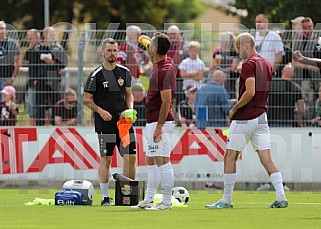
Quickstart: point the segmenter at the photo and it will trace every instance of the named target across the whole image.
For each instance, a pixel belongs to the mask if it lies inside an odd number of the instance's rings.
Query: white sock
[[[102,201],[104,198],[109,196],[108,191],[108,183],[100,183],[100,187],[102,195]]]
[[[163,197],[162,202],[167,205],[170,205],[171,203],[172,190],[174,186],[174,174],[173,169],[171,163],[167,163],[159,167],[161,174],[161,181],[162,191]]]
[[[157,165],[149,165],[147,169],[148,171],[147,186],[145,198],[144,197],[144,202],[145,202],[149,203],[153,201],[158,187],[160,182],[160,173],[159,169]]]
[[[276,191],[276,200],[279,201],[286,200],[283,184],[283,180],[282,177],[281,172],[276,172],[270,175],[270,179]]]
[[[237,177],[236,173],[226,174],[225,172],[223,175],[224,187],[224,189],[222,201],[225,203],[232,203],[232,196]]]

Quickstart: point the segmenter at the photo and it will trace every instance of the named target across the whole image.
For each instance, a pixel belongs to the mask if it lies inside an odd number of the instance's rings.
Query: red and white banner
[[[82,179],[97,180],[97,170],[100,159],[97,137],[92,127],[79,127],[73,128],[51,127],[47,128],[42,127],[38,128],[0,128],[0,142],[1,146],[0,163],[0,180],[16,179],[21,180],[55,180]],[[208,129],[204,130],[177,128],[173,132],[171,160],[177,181],[222,181],[224,155],[226,144],[226,138],[220,129]],[[309,135],[301,129],[276,129],[271,133],[272,152],[275,160],[283,172],[285,181],[306,182],[321,181],[320,174],[321,166],[314,164],[321,161],[321,149],[320,136],[314,128]],[[242,157],[237,162],[238,181],[259,182],[269,179],[267,175],[260,164],[257,156],[250,145],[244,150]],[[145,161],[146,138],[144,136],[145,128],[136,128],[137,154],[137,178],[143,180],[148,176]],[[118,153],[114,153],[111,172],[122,172],[122,159]],[[297,130],[302,133],[293,134],[293,130]],[[301,145],[304,145],[303,152]]]

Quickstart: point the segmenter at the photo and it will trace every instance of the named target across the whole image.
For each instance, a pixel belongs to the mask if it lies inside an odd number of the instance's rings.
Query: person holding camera
[[[36,63],[28,63],[30,64],[34,64],[37,66],[36,71],[36,80],[35,84],[36,92],[36,112],[35,117],[36,125],[40,126],[53,124],[53,117],[54,107],[56,103],[60,98],[62,88],[60,83],[61,81],[61,70],[66,67],[68,62],[67,55],[63,47],[58,43],[56,30],[52,27],[47,27],[43,29],[43,36],[44,40],[40,45],[36,46],[35,51],[33,54],[36,57],[31,59]]]
[[[36,108],[35,110],[36,102],[36,90],[35,86],[37,82],[36,75],[37,77],[37,70],[38,66],[33,64],[37,61],[37,58],[35,54],[36,52],[36,47],[40,45],[40,41],[41,35],[39,31],[35,29],[30,29],[27,33],[27,38],[29,45],[29,46],[24,55],[22,62],[23,66],[29,67],[28,68],[28,77],[29,77],[28,81],[26,85],[28,98],[28,103],[27,108],[29,116],[29,125],[31,126],[35,126],[36,124],[35,120]]]

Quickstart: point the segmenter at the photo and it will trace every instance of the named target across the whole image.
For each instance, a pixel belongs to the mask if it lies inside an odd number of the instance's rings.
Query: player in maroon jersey
[[[253,148],[258,154],[260,161],[267,172],[276,191],[276,200],[268,207],[273,208],[284,208],[288,206],[288,202],[285,196],[282,177],[281,173],[272,158],[270,150],[270,135],[267,117],[267,102],[272,74],[272,67],[269,62],[257,54],[255,47],[255,42],[253,36],[248,33],[241,33],[236,40],[236,48],[241,58],[246,61],[242,65],[239,87],[239,99],[229,112],[229,115],[232,121],[227,141],[227,149],[224,158],[224,173],[223,177],[224,183],[224,191],[223,198],[219,201],[211,205],[206,205],[205,208],[233,208],[232,199],[233,191],[237,176],[236,173],[236,160],[249,141],[251,141]]]
[[[148,146],[148,149],[146,153],[146,160],[148,167],[147,189],[145,199],[136,206],[132,207],[138,209],[157,210],[168,210],[172,209],[171,198],[171,194],[174,183],[174,174],[172,166],[170,162],[171,142],[171,137],[174,126],[174,116],[172,106],[176,84],[176,76],[177,72],[173,60],[167,56],[167,52],[169,49],[171,44],[168,37],[162,33],[156,33],[150,40],[150,44],[148,48],[148,52],[153,64],[152,74],[150,78],[150,83],[146,99],[146,118],[147,122],[146,126]],[[163,197],[162,202],[154,206],[152,202],[160,182],[161,184]]]

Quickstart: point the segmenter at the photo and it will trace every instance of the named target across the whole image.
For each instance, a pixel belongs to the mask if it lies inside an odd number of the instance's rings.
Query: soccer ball
[[[172,190],[172,194],[175,198],[176,199],[181,203],[187,204],[189,200],[189,194],[187,190],[183,187],[174,187]]]

